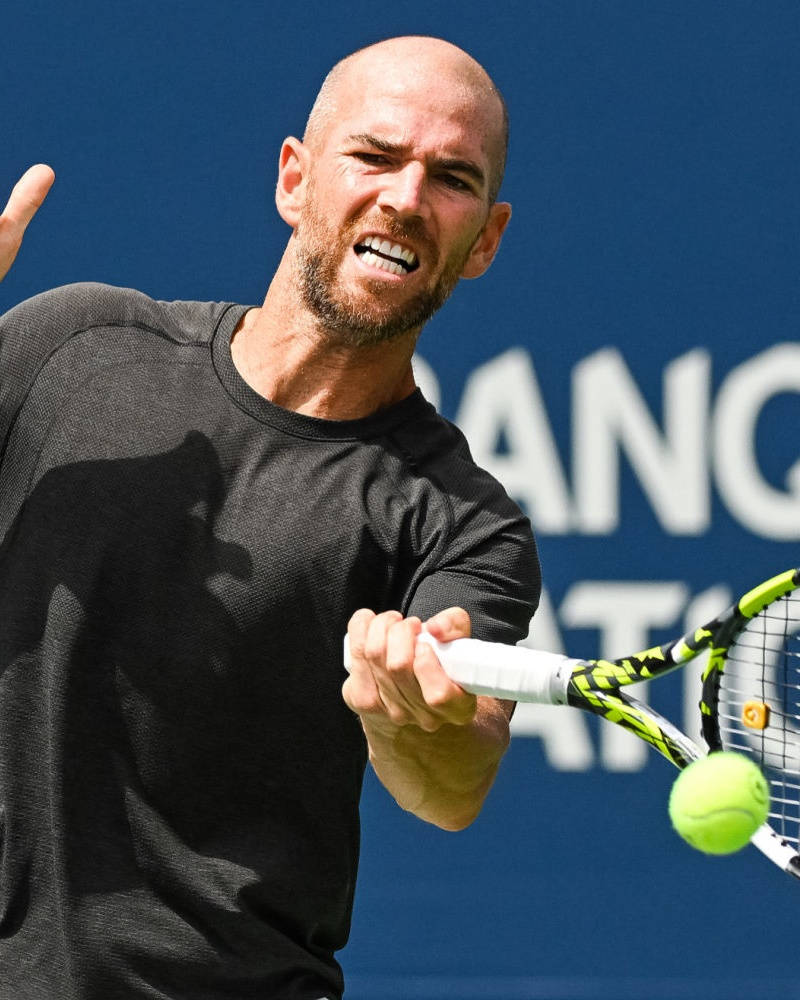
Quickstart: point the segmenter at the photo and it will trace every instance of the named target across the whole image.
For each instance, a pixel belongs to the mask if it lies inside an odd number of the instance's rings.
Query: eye
[[[471,185],[456,175],[447,173],[440,176],[441,182],[446,186],[457,191],[471,192],[472,190]]]
[[[352,154],[356,158],[369,165],[379,166],[389,163],[387,158],[384,154],[360,151]]]

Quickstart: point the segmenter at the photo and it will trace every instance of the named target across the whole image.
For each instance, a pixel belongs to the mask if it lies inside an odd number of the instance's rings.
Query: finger
[[[423,628],[420,618],[412,617],[395,623],[387,629],[386,638],[385,669],[389,675],[401,675],[412,670],[414,661],[417,638]]]
[[[422,627],[419,618],[403,619],[399,616],[380,615],[371,623],[367,646],[370,665],[380,696],[383,713],[395,726],[414,724],[426,729],[438,728],[441,724],[426,705],[414,673],[414,663],[417,637]]]
[[[345,702],[351,710],[359,714],[377,711],[381,706],[380,697],[371,671],[364,660],[364,648],[368,626],[376,614],[369,609],[363,608],[353,614],[348,623],[348,639],[350,651],[350,665],[348,675],[342,687],[342,695]]]
[[[455,639],[469,637],[471,633],[471,624],[469,614],[461,607],[451,607],[430,618],[425,624],[425,629],[436,639],[443,642],[451,641]]]
[[[366,635],[370,622],[376,617],[374,612],[367,608],[363,608],[356,611],[349,620],[347,630],[351,658],[354,665],[363,660]]]
[[[477,697],[465,691],[448,677],[431,646],[420,642],[417,648],[414,666],[415,675],[428,710],[438,718],[440,724],[446,722],[457,725],[464,725],[472,721],[477,711]]]
[[[396,611],[386,611],[374,616],[369,623],[364,641],[363,657],[369,663],[371,668],[383,668],[385,662],[386,640],[389,628],[402,620],[402,615]]]
[[[371,714],[382,711],[382,704],[377,687],[371,673],[367,671],[352,672],[348,674],[342,686],[342,696],[347,706],[358,715]]]
[[[343,693],[348,704],[355,712],[369,712],[382,711],[383,707],[373,670],[381,657],[380,636],[390,622],[402,618],[398,612],[386,612],[379,616],[369,609],[360,609],[354,613],[348,624],[348,639],[350,650],[349,676],[343,687]]]
[[[444,723],[465,724],[473,719],[478,701],[449,679],[429,645],[416,643],[421,629],[421,621],[415,617],[390,625],[386,633],[385,665],[383,671],[376,669],[374,673],[388,715],[398,724],[412,723],[429,732],[437,731]]]
[[[27,170],[14,187],[1,217],[4,223],[17,230],[21,235],[43,202],[55,179],[55,172],[46,164],[37,164]]]
[[[382,691],[396,698],[413,710],[416,707],[424,707],[424,701],[414,673],[414,664],[417,638],[422,628],[421,620],[415,617],[395,622],[386,631],[385,654],[383,668],[376,671],[376,677]]]

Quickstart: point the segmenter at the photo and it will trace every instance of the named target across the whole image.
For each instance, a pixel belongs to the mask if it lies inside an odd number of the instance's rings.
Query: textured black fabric
[[[349,615],[360,606],[427,615],[456,602],[471,611],[477,636],[515,642],[525,632],[538,594],[538,566],[527,522],[494,481],[472,464],[463,437],[417,394],[370,419],[342,422],[320,421],[277,408],[251,390],[232,366],[229,340],[245,306],[152,301],[136,291],[75,284],[19,305],[0,320],[0,992],[2,1000],[105,1000],[130,997],[199,999],[339,997],[343,981],[333,953],[347,941],[360,835],[357,808],[365,760],[364,734],[342,700],[341,641]]]

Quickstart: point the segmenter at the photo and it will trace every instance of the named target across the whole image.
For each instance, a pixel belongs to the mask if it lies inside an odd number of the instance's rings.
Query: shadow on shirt
[[[134,810],[162,817],[162,836],[203,841],[211,835],[231,794],[224,755],[242,751],[236,720],[247,697],[246,678],[238,675],[243,631],[225,595],[252,574],[251,558],[245,548],[222,540],[215,532],[224,503],[224,477],[216,451],[204,436],[193,431],[174,451],[142,458],[80,462],[49,469],[37,482],[0,545],[0,685],[0,745],[9,770],[4,793],[7,813],[28,829],[8,828],[6,850],[13,853],[20,834],[62,863],[70,894],[116,890],[142,881],[141,861],[131,853],[141,847],[131,835]],[[53,828],[53,843],[46,843],[46,828]]]

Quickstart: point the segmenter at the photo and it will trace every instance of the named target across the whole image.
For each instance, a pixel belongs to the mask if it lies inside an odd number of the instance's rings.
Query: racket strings
[[[738,649],[743,651],[748,650],[756,651],[757,653],[776,654],[785,654],[789,659],[796,658],[800,658],[800,651],[782,648],[778,643],[772,646],[767,643],[758,643],[754,642],[750,643],[737,640],[737,645],[734,650]],[[745,658],[752,658],[752,652],[748,655],[746,654]]]
[[[782,836],[800,845],[800,727],[796,724],[800,718],[800,643],[797,638],[799,602],[792,596],[775,602],[749,622],[729,653],[721,679],[720,730],[724,746],[753,756],[765,769],[771,788],[771,818]],[[766,707],[765,714],[749,725],[745,723],[748,703]]]
[[[739,642],[737,639],[737,647],[733,648],[740,650],[743,655],[739,656],[739,660],[743,660],[747,662],[751,661],[754,655],[762,653],[766,655],[784,655],[791,660],[792,658],[800,660],[800,650],[785,649],[778,645],[771,646],[767,644]],[[729,654],[729,657],[736,659],[735,655]]]
[[[749,755],[763,767],[771,789],[770,819],[775,829],[785,839],[800,848],[800,634],[800,595],[794,593],[776,600],[749,621],[729,650],[721,676],[718,709],[720,734],[723,747]]]
[[[724,675],[725,690],[732,695],[739,693],[743,696],[753,697],[752,682],[753,671],[750,664],[745,663],[740,667],[732,660],[733,669],[730,670],[731,663],[726,664]],[[796,682],[768,676],[760,681],[759,691],[773,697],[789,698],[793,695],[796,698],[800,697],[800,676]],[[743,686],[737,687],[737,682]]]

